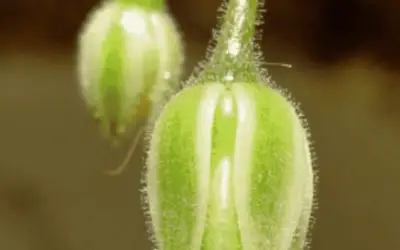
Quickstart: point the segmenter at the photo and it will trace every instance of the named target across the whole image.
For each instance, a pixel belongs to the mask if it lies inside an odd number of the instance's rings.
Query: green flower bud
[[[147,163],[146,182],[146,193],[150,220],[158,250],[301,250],[305,245],[312,207],[313,195],[313,176],[312,165],[306,130],[294,106],[278,91],[260,84],[236,83],[231,84],[207,83],[186,88],[171,99],[160,114],[151,137]]]
[[[78,56],[80,88],[84,98],[95,119],[99,121],[105,136],[112,139],[116,139],[129,131],[142,118],[155,117],[160,107],[179,87],[181,72],[181,65],[183,60],[182,43],[175,23],[164,8],[162,1],[146,1],[140,0],[132,1],[122,0],[120,1],[106,1],[90,14],[84,26],[79,39],[79,47]]]

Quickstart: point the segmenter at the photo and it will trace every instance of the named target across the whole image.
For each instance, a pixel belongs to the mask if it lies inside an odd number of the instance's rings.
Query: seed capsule
[[[209,83],[202,85],[195,85],[185,89],[172,98],[164,108],[156,123],[151,139],[147,163],[146,191],[150,220],[158,250],[300,250],[305,246],[313,199],[313,171],[306,132],[294,107],[278,92],[261,84],[236,83],[225,85],[218,83]]]
[[[78,60],[80,87],[85,101],[95,119],[99,121],[104,136],[110,139],[115,140],[129,132],[141,118],[155,117],[160,106],[177,90],[180,79],[183,57],[181,40],[175,24],[161,4],[150,4],[150,2],[142,1],[138,4],[129,3],[129,1],[106,1],[98,8],[92,12],[83,28],[79,39]]]

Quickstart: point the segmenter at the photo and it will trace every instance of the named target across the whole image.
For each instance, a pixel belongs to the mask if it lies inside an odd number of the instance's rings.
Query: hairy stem
[[[259,0],[229,0],[225,13],[222,20],[222,24],[215,48],[209,62],[208,67],[206,66],[203,76],[226,83],[239,80],[254,81],[259,77],[255,65],[253,54],[253,42],[256,23],[257,21]]]

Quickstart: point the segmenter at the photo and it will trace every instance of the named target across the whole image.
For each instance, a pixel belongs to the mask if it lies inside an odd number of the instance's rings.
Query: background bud
[[[225,85],[218,83],[208,83],[187,88],[176,95],[165,107],[157,121],[152,135],[147,163],[146,190],[150,219],[156,242],[160,250],[298,250],[303,249],[309,225],[313,196],[313,176],[311,158],[305,130],[300,119],[291,103],[275,90],[260,84],[236,83]]]
[[[87,104],[93,115],[100,123],[105,136],[114,138],[123,134],[131,128],[140,117],[153,117],[161,104],[178,88],[181,74],[181,67],[183,59],[182,44],[175,23],[161,4],[129,4],[125,1],[114,2],[106,1],[89,15],[80,35],[78,56],[80,88]]]

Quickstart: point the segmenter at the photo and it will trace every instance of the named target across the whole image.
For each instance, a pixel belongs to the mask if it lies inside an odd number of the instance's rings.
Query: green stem
[[[204,71],[204,77],[211,79],[228,83],[228,82],[245,80],[246,81],[254,81],[258,78],[258,74],[253,56],[254,56],[253,45],[254,35],[258,14],[258,10],[259,0],[229,0],[228,6],[223,18],[221,27],[215,48],[209,62]]]
[[[164,5],[165,5],[164,0],[113,0],[116,2],[121,4],[125,6],[137,6],[150,10],[158,10],[163,9]]]

